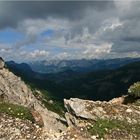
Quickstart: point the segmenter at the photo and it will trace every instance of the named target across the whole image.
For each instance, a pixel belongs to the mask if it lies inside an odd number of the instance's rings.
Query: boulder
[[[84,118],[85,119],[89,119],[96,120],[98,118],[102,118],[100,117],[104,116],[105,112],[103,108],[97,105],[94,101],[84,100],[76,98],[72,98],[69,100],[64,99],[64,103],[66,108],[68,112],[78,117]]]

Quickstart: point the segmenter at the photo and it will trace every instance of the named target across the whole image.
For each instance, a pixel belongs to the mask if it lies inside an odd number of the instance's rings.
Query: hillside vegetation
[[[126,94],[129,87],[129,86],[138,81],[140,81],[140,62],[136,62],[125,66],[115,70],[109,71],[101,71],[85,74],[71,80],[66,80],[59,84],[59,86],[58,86],[61,92],[58,92],[65,97],[69,98],[70,97],[79,97],[84,99],[101,100],[109,100],[115,97],[118,97],[124,94]]]
[[[21,66],[14,64],[16,65],[12,65],[8,64],[7,67],[17,75],[22,77],[23,80],[27,83],[38,89],[48,91],[43,93],[50,93],[51,99],[58,100],[58,101],[63,100],[63,98],[77,97],[79,98],[97,100],[109,100],[115,97],[118,97],[122,95],[127,93],[127,90],[131,84],[132,85],[135,82],[140,81],[140,62],[135,62],[114,70],[101,71],[97,71],[89,73],[78,74],[73,72],[73,73],[66,71],[59,73],[51,74],[51,76],[45,74],[41,74],[34,72],[30,69],[24,69],[19,67]],[[72,74],[73,76],[70,75]],[[41,78],[43,77],[44,79]]]

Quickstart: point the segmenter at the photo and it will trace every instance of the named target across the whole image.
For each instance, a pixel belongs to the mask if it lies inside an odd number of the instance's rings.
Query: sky
[[[109,59],[113,58],[136,57],[140,57],[140,1],[128,0],[121,0],[119,1],[111,0],[109,1],[0,1],[0,56],[7,60],[12,60],[20,62],[24,62],[28,61],[60,59],[60,60],[67,59]]]

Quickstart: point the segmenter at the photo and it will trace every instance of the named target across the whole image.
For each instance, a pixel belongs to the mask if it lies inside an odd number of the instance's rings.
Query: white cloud
[[[12,44],[12,47],[15,48],[19,49],[19,48],[32,44],[36,44],[38,42],[38,38],[40,37],[42,41],[46,40],[48,45],[53,45],[57,46],[58,45],[63,46],[65,45],[65,41],[64,34],[63,34],[65,30],[69,30],[70,26],[68,21],[66,20],[57,19],[53,18],[49,17],[51,18],[43,19],[27,19],[23,21],[18,24],[17,31],[20,32],[25,35],[25,39],[21,40],[18,41]],[[52,30],[54,33],[54,37],[52,41],[52,38],[48,37],[46,39],[41,37],[40,36],[41,33],[46,31],[48,30]],[[49,43],[51,39],[51,44],[49,44]],[[40,43],[44,43],[42,42],[40,42]]]
[[[43,19],[27,19],[23,21],[20,24],[19,22],[18,29],[18,30],[24,32],[25,34],[31,36],[29,35],[34,35],[32,36],[36,35],[40,34],[40,33],[49,29],[53,30],[54,31],[62,30],[68,27],[69,23],[67,20],[64,20],[52,18],[50,17],[51,18]]]
[[[104,56],[109,54],[111,50],[112,46],[113,45],[108,43],[104,43],[100,45],[91,44],[87,46],[87,48],[83,53],[84,57],[87,58],[103,58]]]
[[[49,53],[48,51],[42,50],[35,50],[29,54],[31,58],[44,57],[48,57]]]
[[[53,59],[57,59],[61,60],[66,59],[68,59],[72,56],[70,54],[66,52],[61,52],[63,53],[59,53],[52,58]]]
[[[8,45],[10,46],[5,48],[4,44],[0,44],[0,49],[3,45],[1,52],[4,53],[4,49],[7,48],[13,49],[12,55],[19,59],[18,52],[22,52],[20,56],[23,60],[26,59],[57,59],[90,58],[108,58],[117,57],[132,56],[130,57],[139,56],[140,51],[139,47],[140,41],[140,30],[139,32],[140,24],[139,16],[140,12],[140,2],[132,2],[132,0],[126,1],[115,1],[115,5],[116,6],[112,5],[101,10],[102,3],[100,8],[98,9],[92,7],[89,7],[81,13],[82,16],[76,20],[71,19],[52,16],[32,18],[31,17],[25,18],[19,22],[18,21],[18,26],[17,30],[25,35],[24,39],[14,43]],[[41,33],[49,30],[53,30],[53,35],[48,37],[49,36],[40,36]],[[29,46],[32,49],[28,49]]]

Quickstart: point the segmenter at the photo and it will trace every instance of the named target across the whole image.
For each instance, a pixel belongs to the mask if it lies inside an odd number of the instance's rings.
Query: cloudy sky
[[[24,61],[40,60],[57,59],[81,59],[83,58],[90,59],[94,58],[99,59],[104,59],[120,57],[140,57],[140,1],[127,0],[123,1],[115,1],[92,1],[88,2],[84,1],[51,1],[53,2],[45,1],[8,1],[0,1],[0,56],[7,60]]]

